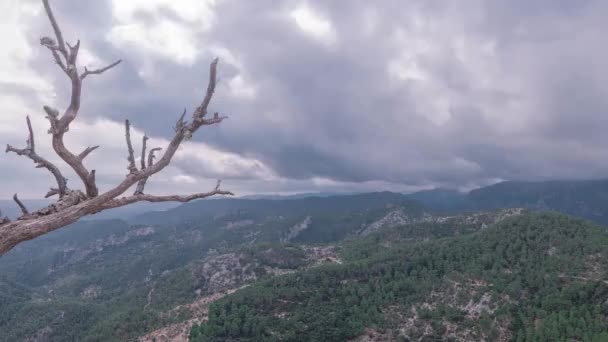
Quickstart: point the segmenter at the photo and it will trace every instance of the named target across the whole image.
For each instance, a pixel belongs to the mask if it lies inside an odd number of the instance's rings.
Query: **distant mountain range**
[[[467,193],[450,190],[439,189],[419,192],[407,195],[407,197],[415,200],[428,207],[441,211],[453,212],[460,211],[471,211],[513,207],[522,207],[535,210],[548,211],[556,211],[589,219],[602,224],[608,224],[608,179],[599,180],[563,181],[529,182],[519,182],[511,181],[498,183],[493,185],[473,190]]]
[[[564,180],[537,182],[507,181],[465,192],[447,189],[437,189],[427,190],[402,195],[406,198],[414,200],[427,207],[437,211],[445,212],[473,211],[512,207],[523,207],[535,210],[552,210],[586,218],[601,223],[608,223],[608,178],[597,180]],[[176,213],[184,214],[188,217],[187,211],[198,206],[190,204],[180,205],[176,203],[138,203],[127,207],[110,210],[90,217],[87,219],[121,219],[130,220],[134,218],[139,222],[146,221],[145,216],[152,218],[169,209],[177,209]],[[201,210],[205,212],[212,211],[219,207],[223,207],[227,201],[236,200],[238,204],[242,200],[301,200],[318,197],[325,198],[358,195],[355,193],[318,192],[287,195],[276,195],[270,194],[250,195],[233,198],[213,198],[214,204],[205,204]],[[0,209],[4,215],[14,218],[20,215],[20,211],[12,200],[0,200]],[[51,202],[46,200],[25,200],[24,202],[33,209],[47,205]],[[154,214],[147,214],[155,211],[160,213]]]
[[[602,224],[608,224],[608,179],[596,180],[529,182],[506,181],[467,192],[445,189],[425,190],[409,194],[385,193],[375,193],[380,202],[384,203],[379,194],[384,194],[393,200],[402,199],[409,199],[437,212],[449,213],[519,207],[535,210],[560,212],[589,219]],[[189,203],[169,210],[153,213],[146,213],[135,217],[134,222],[142,223],[174,221],[184,219],[191,219],[203,214],[207,215],[222,208],[236,206],[248,210],[257,210],[271,203],[276,205],[275,211],[280,212],[287,207],[297,208],[308,205],[319,205],[319,209],[331,211],[333,199],[338,196],[343,197],[346,202],[351,198],[367,194],[352,194],[308,193],[288,196],[265,195],[228,199],[216,199],[212,202],[206,200]],[[320,198],[317,202],[311,198]]]
[[[586,221],[557,214],[530,213],[526,210],[555,211],[590,219],[603,224],[608,223],[608,180],[587,181],[505,182],[464,193],[440,189],[404,194],[388,192],[331,195],[313,194],[265,198],[219,198],[196,201],[172,207],[139,206],[110,215],[121,219],[97,219],[82,221],[20,245],[0,259],[0,341],[107,340],[126,341],[150,333],[148,341],[160,340],[169,335],[185,339],[194,322],[192,341],[255,340],[278,334],[285,340],[348,340],[367,332],[365,341],[394,340],[397,336],[502,340],[528,334],[537,340],[602,338],[608,317],[598,305],[608,299],[608,289],[603,281],[608,273],[607,231]],[[552,335],[553,325],[567,327],[557,335]],[[583,321],[566,319],[560,317],[583,316]],[[318,296],[309,296],[308,289],[317,289]],[[560,313],[554,317],[547,314],[554,309]],[[210,305],[226,294],[226,299]],[[199,324],[208,316],[209,324]],[[508,311],[497,309],[507,304]]]
[[[294,199],[298,199],[310,197],[330,197],[356,194],[357,193],[345,192],[314,192],[310,193],[300,193],[288,195],[266,194],[247,195],[236,197],[239,199],[270,199],[277,200]]]

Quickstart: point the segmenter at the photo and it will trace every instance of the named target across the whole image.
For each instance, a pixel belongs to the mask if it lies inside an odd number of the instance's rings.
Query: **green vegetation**
[[[250,260],[256,260],[260,262],[260,264],[275,268],[288,269],[296,269],[307,265],[307,256],[305,251],[297,245],[291,244],[267,243],[244,247],[238,250],[245,255]]]
[[[601,339],[607,332],[608,307],[604,304],[608,299],[608,285],[602,280],[606,279],[608,247],[608,234],[601,228],[584,221],[556,214],[528,214],[506,221],[476,234],[414,243],[404,242],[387,245],[379,233],[362,240],[347,243],[344,252],[345,264],[327,266],[274,278],[249,286],[211,305],[209,321],[192,329],[191,336],[192,341],[222,341],[228,339],[294,341],[347,340],[363,334],[367,326],[385,332],[396,331],[404,321],[395,318],[410,316],[412,306],[418,307],[418,324],[429,323],[436,338],[443,338],[450,323],[457,323],[461,333],[474,338],[506,336],[500,329],[507,329],[510,337],[518,341],[539,341],[572,339],[583,340]],[[465,303],[478,303],[485,295],[489,300],[487,308],[473,318]],[[454,291],[453,283],[463,284],[476,283],[466,291]],[[422,337],[422,329],[409,327],[409,338]],[[419,304],[430,301],[429,307],[425,309]],[[450,291],[458,294],[453,298],[448,295]]]
[[[588,219],[601,224],[608,224],[608,212],[605,207],[608,200],[608,179],[601,179],[597,180],[557,181],[532,182],[514,181],[503,182],[474,190],[468,193],[460,193],[455,191],[436,189],[438,190],[423,191],[406,196],[434,210],[455,212],[488,210],[488,209],[520,207],[534,210],[555,211]]]
[[[0,259],[0,340],[16,341],[38,336],[51,340],[106,341],[129,341],[155,329],[191,318],[190,310],[172,310],[212,294],[252,284],[214,304],[210,312],[210,322],[192,329],[193,340],[296,340],[346,340],[364,334],[380,334],[379,340],[426,336],[446,339],[453,335],[468,340],[505,338],[535,340],[572,337],[588,341],[605,333],[606,301],[606,240],[604,229],[580,220],[553,214],[527,214],[495,224],[518,211],[506,210],[442,218],[400,194],[378,193],[348,196],[286,200],[214,200],[194,202],[165,212],[146,215],[130,222],[113,220],[83,222],[23,244]],[[341,262],[310,268],[314,263],[333,261],[338,250]]]

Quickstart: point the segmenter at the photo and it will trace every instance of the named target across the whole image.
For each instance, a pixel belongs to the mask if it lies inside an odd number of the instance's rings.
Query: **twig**
[[[23,215],[28,215],[29,213],[28,209],[26,207],[19,199],[17,194],[16,192],[13,196],[13,199],[17,204],[21,210]]]
[[[125,132],[126,140],[128,151],[128,157],[127,159],[129,163],[128,168],[128,169],[131,174],[135,174],[137,172],[137,168],[135,164],[134,152],[131,141],[130,132],[130,124],[129,120],[125,120]]]

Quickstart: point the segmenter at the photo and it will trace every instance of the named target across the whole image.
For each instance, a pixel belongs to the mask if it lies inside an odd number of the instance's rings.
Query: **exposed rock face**
[[[359,233],[360,235],[365,236],[370,234],[384,227],[391,227],[409,224],[416,222],[428,217],[430,218],[430,215],[425,213],[422,217],[412,217],[406,213],[403,208],[399,208],[389,212],[382,218],[368,225],[362,229]]]
[[[201,280],[201,287],[194,292],[199,295],[204,292],[208,294],[189,304],[178,306],[162,314],[171,317],[177,317],[184,314],[190,318],[182,322],[165,327],[152,332],[140,338],[139,342],[186,342],[191,328],[193,324],[198,324],[208,319],[208,308],[211,303],[246,286],[263,276],[284,274],[294,272],[298,268],[283,268],[264,265],[254,257],[249,256],[244,253],[228,253],[219,255],[215,254],[207,258],[193,270],[195,277]],[[305,253],[305,263],[301,268],[313,267],[326,263],[341,262],[337,256],[337,250],[335,246],[303,246],[302,249]],[[266,256],[272,252],[271,247],[267,250],[261,251],[260,254]]]
[[[383,228],[402,226],[415,223],[430,222],[440,223],[455,222],[462,224],[480,225],[482,229],[513,216],[521,215],[525,209],[519,208],[513,208],[497,210],[492,212],[483,212],[464,215],[444,216],[435,216],[428,213],[424,213],[412,216],[405,212],[403,208],[398,208],[389,212],[382,218],[364,227],[359,233],[359,235],[365,236],[370,234]]]
[[[475,322],[479,321],[484,313],[490,314],[507,302],[512,302],[508,296],[493,298],[489,291],[489,284],[479,280],[469,279],[455,279],[445,278],[445,284],[438,290],[430,293],[425,302],[414,305],[407,309],[396,307],[390,307],[385,310],[385,314],[396,328],[380,332],[374,329],[367,329],[365,334],[352,341],[359,342],[393,341],[400,337],[410,341],[444,340],[463,342],[472,341],[489,341],[488,336],[469,327],[473,327],[477,324],[458,324],[444,319],[434,323],[427,313],[439,307],[444,306],[459,310],[463,316],[464,321]],[[491,324],[498,330],[499,334],[493,341],[508,341],[512,338],[509,328],[509,322],[494,319]]]
[[[337,263],[341,264],[342,262],[338,257],[337,248],[334,246],[317,246],[313,247],[307,246],[303,248],[306,252],[306,254],[311,266],[320,265],[326,263]]]
[[[24,342],[47,342],[51,341],[50,338],[51,333],[52,335],[53,329],[48,326],[46,326],[46,327],[40,330],[34,335],[24,340]]]
[[[462,223],[471,224],[481,224],[483,228],[495,224],[511,217],[521,215],[526,210],[522,208],[508,208],[487,212],[482,212],[469,214],[465,215],[449,216],[441,216],[431,219],[431,221],[439,223],[443,223],[448,222],[451,220],[456,220]]]
[[[228,230],[240,227],[244,227],[246,226],[253,225],[254,223],[254,221],[250,219],[246,219],[248,220],[231,221],[227,222],[225,229],[229,229]]]
[[[195,317],[182,322],[178,323],[159,329],[139,338],[138,341],[143,342],[187,342],[190,331],[193,324],[198,324],[208,319],[208,308],[211,303],[229,294],[233,293],[238,289],[233,289],[223,292],[215,293],[201,298],[190,304],[178,306],[164,314],[169,315],[173,315],[181,312],[185,312],[191,317]]]
[[[81,294],[81,298],[86,299],[93,299],[97,297],[98,297],[101,292],[101,287],[95,285],[91,285],[84,289]]]
[[[207,293],[215,293],[220,291],[238,287],[245,283],[253,282],[259,278],[254,269],[257,265],[246,260],[244,254],[240,253],[228,253],[211,257],[205,260],[200,266],[195,269],[195,275],[201,282],[201,286]]]
[[[297,224],[290,228],[288,233],[286,237],[280,240],[283,242],[287,242],[290,241],[295,238],[303,231],[307,229],[310,225],[312,221],[311,216],[307,216],[303,221]]]
[[[58,250],[69,257],[66,260],[63,264],[66,265],[72,264],[82,260],[93,253],[98,253],[109,247],[122,245],[135,238],[141,238],[155,233],[154,227],[149,226],[133,229],[121,235],[112,234],[102,239],[97,239],[86,245],[64,245]],[[54,272],[55,268],[49,268],[48,273]]]

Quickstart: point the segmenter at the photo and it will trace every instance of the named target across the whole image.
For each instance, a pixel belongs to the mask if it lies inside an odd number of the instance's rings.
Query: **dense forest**
[[[606,273],[605,228],[573,217],[517,209],[443,211],[440,201],[457,201],[440,190],[409,195],[382,193],[285,199],[223,199],[192,202],[175,208],[125,219],[84,221],[22,245],[0,259],[0,341],[33,340],[128,341],[179,324],[178,333],[197,341],[250,340],[332,340],[367,339],[373,341],[404,339],[417,340],[449,339],[460,340],[542,340],[557,332],[560,338],[601,339],[605,330]],[[590,196],[564,194],[562,202],[577,201],[570,211],[594,207],[597,201],[585,202]],[[426,206],[413,199],[419,195]]]
[[[382,239],[383,233],[345,243],[342,253],[344,263],[326,266],[270,279],[241,290],[212,304],[208,322],[193,327],[190,340],[197,341],[254,340],[277,341],[342,341],[356,338],[371,328],[396,339],[451,338],[528,341],[570,340],[605,341],[608,336],[608,286],[606,282],[608,234],[604,229],[582,220],[557,214],[532,213],[507,220],[477,233],[414,243]]]

